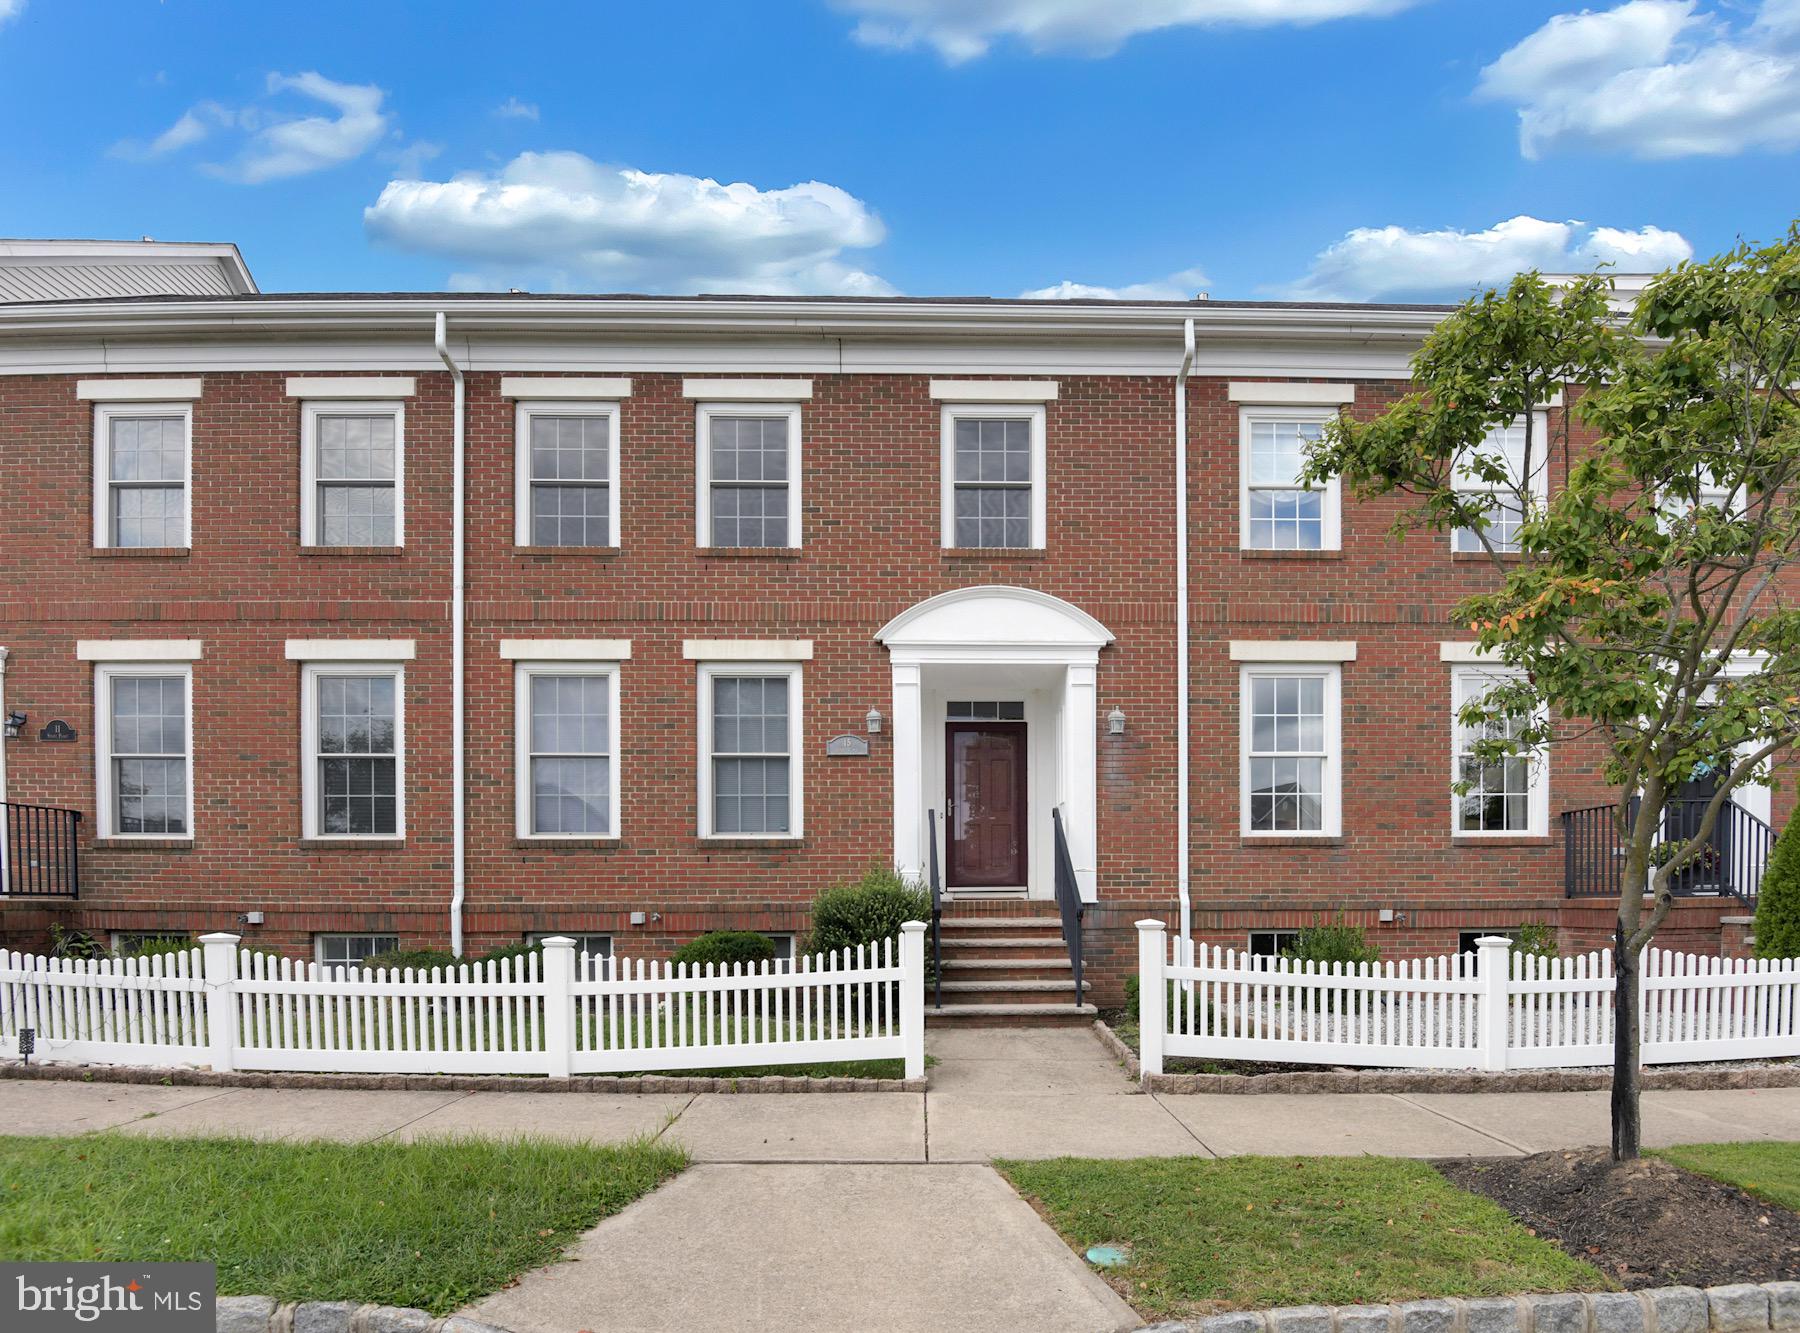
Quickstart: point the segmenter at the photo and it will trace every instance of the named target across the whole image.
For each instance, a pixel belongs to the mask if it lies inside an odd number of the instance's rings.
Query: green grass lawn
[[[1611,1285],[1598,1271],[1527,1233],[1495,1204],[1457,1189],[1425,1163],[1385,1158],[1237,1158],[1223,1159],[1060,1160],[995,1164],[1080,1254],[1095,1244],[1128,1244],[1132,1261],[1110,1274],[1130,1303],[1147,1316],[1188,1316],[1224,1309],[1375,1302],[1449,1295],[1480,1296],[1536,1290],[1602,1289]]]
[[[1652,1155],[1661,1157],[1685,1169],[1712,1177],[1779,1206],[1800,1212],[1800,1144],[1789,1142],[1744,1142],[1734,1143],[1688,1145],[1656,1150]]]
[[[688,1158],[680,1149],[644,1142],[594,1146],[534,1140],[438,1140],[409,1144],[269,1143],[238,1139],[164,1140],[100,1134],[75,1138],[0,1137],[0,1253],[12,1260],[215,1261],[221,1294],[265,1294],[287,1301],[349,1299],[449,1313],[530,1268],[551,1261],[583,1231],[683,1170]]]

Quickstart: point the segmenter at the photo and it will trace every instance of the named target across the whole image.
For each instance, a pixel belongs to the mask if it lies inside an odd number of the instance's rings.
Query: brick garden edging
[[[646,1075],[641,1077],[577,1076],[566,1079],[480,1075],[312,1074],[281,1072],[220,1072],[203,1069],[101,1065],[0,1063],[0,1077],[9,1079],[211,1087],[343,1090],[465,1091],[469,1092],[662,1094],[675,1093],[752,1093],[925,1092],[928,1079],[823,1078],[777,1075],[737,1078],[702,1076]]]
[[[1554,1069],[1487,1072],[1472,1070],[1337,1070],[1258,1074],[1161,1074],[1144,1077],[1136,1054],[1102,1019],[1093,1025],[1097,1038],[1125,1067],[1129,1077],[1140,1081],[1145,1091],[1175,1094],[1346,1093],[1448,1093],[1563,1092],[1607,1090],[1611,1087],[1611,1072]],[[1643,1069],[1641,1086],[1646,1090],[1708,1090],[1800,1087],[1800,1064],[1785,1063],[1732,1068],[1664,1066]]]
[[[218,1297],[216,1308],[216,1333],[509,1333],[503,1329],[458,1315],[436,1317],[423,1310],[343,1302],[280,1303],[267,1296]]]
[[[1535,1294],[1511,1297],[1427,1299],[1392,1304],[1329,1307],[1314,1305],[1216,1315],[1191,1322],[1169,1321],[1143,1327],[1138,1333],[1758,1333],[1800,1329],[1800,1282],[1784,1281],[1759,1284],[1734,1284],[1707,1288],[1673,1287],[1630,1292]]]

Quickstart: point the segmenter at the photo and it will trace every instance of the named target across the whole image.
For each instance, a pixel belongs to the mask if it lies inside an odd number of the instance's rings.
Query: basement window
[[[315,957],[320,966],[359,969],[369,957],[396,951],[399,946],[398,936],[379,934],[321,934],[314,937]]]

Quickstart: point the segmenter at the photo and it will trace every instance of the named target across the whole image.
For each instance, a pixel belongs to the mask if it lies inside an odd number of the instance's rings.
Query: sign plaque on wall
[[[63,720],[57,719],[49,722],[40,730],[39,739],[46,742],[71,742],[76,740],[78,733]]]
[[[825,752],[828,757],[867,757],[870,752],[869,742],[863,737],[848,732],[831,738],[826,742]]]

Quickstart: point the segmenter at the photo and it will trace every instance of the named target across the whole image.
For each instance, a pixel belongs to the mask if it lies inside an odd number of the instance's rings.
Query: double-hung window
[[[1337,835],[1341,824],[1341,673],[1338,665],[1270,664],[1244,668],[1241,676],[1242,830],[1245,835]]]
[[[307,401],[302,407],[302,545],[309,546],[383,547],[403,545],[404,409],[398,402]]]
[[[1329,551],[1341,548],[1340,488],[1336,479],[1307,486],[1301,480],[1308,445],[1319,439],[1333,412],[1324,408],[1271,406],[1242,408],[1240,418],[1241,546],[1248,550]]]
[[[614,664],[563,662],[519,662],[516,668],[516,733],[519,742],[517,812],[517,832],[520,837],[559,838],[601,838],[617,836],[619,825],[619,787],[616,759],[619,748],[618,667]]]
[[[619,544],[618,404],[532,402],[520,404],[517,413],[517,544],[524,546],[607,547]]]
[[[701,762],[700,767],[701,832],[703,836],[788,838],[802,835],[801,668],[796,664],[721,663],[703,664],[700,669]]]
[[[777,548],[801,546],[800,499],[800,409],[796,404],[702,404],[698,409],[697,496],[697,544],[702,547],[735,548]]]
[[[1482,740],[1511,740],[1521,735],[1527,719],[1516,717],[1497,718],[1475,727],[1465,725],[1460,718],[1464,706],[1479,702],[1493,686],[1507,679],[1506,673],[1493,668],[1463,667],[1452,670],[1453,783],[1467,784],[1464,793],[1453,792],[1453,832],[1457,835],[1505,834],[1542,837],[1548,830],[1548,787],[1543,756],[1527,752],[1486,760],[1474,752]]]
[[[307,663],[303,671],[303,834],[310,838],[398,838],[404,835],[404,669],[399,664],[358,661]]]
[[[1046,409],[1042,405],[976,404],[943,407],[943,546],[947,548],[970,549],[993,548],[1027,549],[1045,546]]]
[[[108,663],[97,668],[98,701],[99,811],[103,837],[188,838],[193,834],[192,673],[188,664],[162,663]]]
[[[184,403],[118,404],[106,403],[96,406],[95,465],[95,546],[105,548],[185,548],[191,545],[189,498],[191,439],[191,407]]]
[[[1547,418],[1538,413],[1533,420],[1528,459],[1526,422],[1523,418],[1505,427],[1493,428],[1476,451],[1481,463],[1462,460],[1455,465],[1452,478],[1455,490],[1463,494],[1485,498],[1483,528],[1457,527],[1452,534],[1452,550],[1458,553],[1480,553],[1490,548],[1499,554],[1520,552],[1520,530],[1526,514],[1519,494],[1523,492],[1539,502],[1545,499]],[[1497,481],[1482,472],[1496,469],[1505,479]]]

